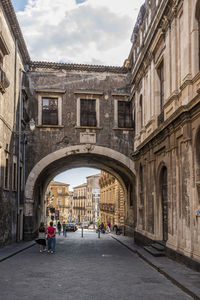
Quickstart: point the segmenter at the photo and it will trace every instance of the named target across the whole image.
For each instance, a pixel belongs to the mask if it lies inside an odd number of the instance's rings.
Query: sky
[[[122,66],[129,53],[131,48],[131,44],[130,40],[133,28],[136,21],[140,6],[143,4],[144,0],[11,0],[13,4],[32,60],[74,63]]]
[[[92,168],[87,168],[83,167],[81,168],[77,168],[71,169],[61,173],[58,175],[53,179],[54,181],[63,182],[69,184],[70,184],[69,190],[72,191],[74,187],[84,183],[86,183],[86,177],[92,175],[94,175],[100,173],[100,170]]]
[[[20,26],[27,45],[28,50],[32,60],[39,61],[45,61],[71,63],[103,65],[118,66],[122,66],[125,60],[128,56],[131,48],[131,44],[130,40],[133,28],[135,24],[139,10],[145,0],[11,0],[15,9]],[[88,176],[99,173],[99,170],[87,168],[69,170],[56,176],[54,180],[70,184],[70,191],[75,186],[86,182],[86,176]]]

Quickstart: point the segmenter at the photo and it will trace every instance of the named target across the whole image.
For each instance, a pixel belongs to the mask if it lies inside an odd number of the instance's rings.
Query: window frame
[[[127,100],[127,97],[124,97],[120,96],[122,97],[118,97],[114,99],[114,129],[117,129],[129,131],[134,130],[134,118],[133,111],[134,113],[133,104],[132,99],[130,102],[128,98]],[[132,105],[131,111],[130,113],[132,117],[132,126],[130,127],[119,127],[119,102],[124,102],[131,103]]]
[[[62,126],[62,97],[60,94],[64,92],[44,92],[36,91],[39,92],[38,99],[38,126],[41,127],[57,127]],[[57,99],[58,103],[58,123],[57,125],[49,124],[43,124],[43,119],[42,121],[43,113],[43,98],[50,99]]]
[[[86,94],[82,94],[80,93],[77,98],[77,123],[76,121],[77,126],[75,127],[80,128],[100,128],[100,100],[99,95],[102,95],[100,94],[92,94],[90,95]],[[95,106],[96,114],[96,126],[89,126],[81,125],[81,100],[96,100]]]

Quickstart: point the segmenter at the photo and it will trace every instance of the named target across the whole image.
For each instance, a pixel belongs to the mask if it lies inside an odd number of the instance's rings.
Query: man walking
[[[47,235],[48,251],[48,253],[53,253],[55,252],[56,236],[55,238],[56,234],[56,230],[53,226],[53,222],[50,222],[50,226],[48,227],[46,231]]]

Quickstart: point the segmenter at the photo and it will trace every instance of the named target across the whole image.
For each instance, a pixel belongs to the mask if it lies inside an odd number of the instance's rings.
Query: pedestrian
[[[45,227],[43,221],[42,223],[41,221],[40,226],[38,230],[38,239],[36,239],[36,242],[39,244],[40,248],[40,253],[44,251],[46,251],[46,232]]]
[[[106,233],[110,233],[110,228],[108,224],[107,223],[106,229]]]
[[[65,220],[62,225],[63,227],[63,236],[67,237],[66,236],[66,225]]]
[[[60,235],[61,231],[61,224],[62,223],[58,222],[57,227],[59,235]]]
[[[56,238],[56,228],[53,227],[53,222],[50,222],[50,226],[48,227],[46,231],[47,235],[48,249],[48,253],[53,253],[55,252]]]

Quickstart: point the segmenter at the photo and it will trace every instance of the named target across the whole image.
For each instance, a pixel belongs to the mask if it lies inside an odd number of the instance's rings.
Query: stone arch
[[[156,201],[156,218],[155,223],[156,233],[157,239],[167,241],[168,231],[168,194],[167,196],[168,190],[168,180],[167,175],[168,177],[166,162],[162,161],[159,166],[157,171],[156,190],[156,196],[157,194]]]
[[[41,199],[44,199],[44,193],[49,182],[59,173],[68,169],[80,167],[82,166],[93,167],[103,170],[115,176],[122,186],[125,198],[128,202],[128,196],[130,184],[134,185],[135,177],[135,168],[132,160],[124,155],[114,150],[104,147],[89,144],[79,145],[63,148],[52,153],[51,153],[40,160],[33,168],[27,178],[25,190],[25,227],[29,229],[28,231],[34,231],[34,228],[30,229],[30,227],[35,223],[35,229],[37,226],[38,221],[34,221],[34,216],[39,215],[39,211],[38,207],[42,206]],[[136,205],[136,201],[134,201],[134,205]],[[125,210],[125,218],[127,213]]]

